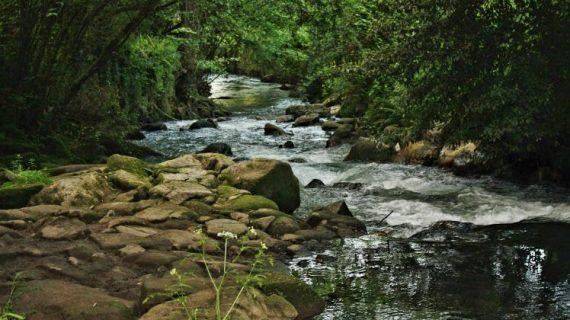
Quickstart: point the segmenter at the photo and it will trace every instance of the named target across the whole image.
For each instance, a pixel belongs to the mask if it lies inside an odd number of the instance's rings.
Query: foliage
[[[260,286],[263,279],[263,266],[273,261],[266,255],[267,247],[262,241],[260,247],[256,248],[243,244],[249,240],[249,236],[256,236],[256,230],[250,229],[248,233],[239,239],[235,234],[225,231],[218,234],[218,237],[224,239],[224,244],[223,261],[220,269],[221,273],[219,277],[215,277],[210,269],[209,262],[210,257],[206,254],[205,249],[207,244],[204,239],[201,244],[202,248],[200,256],[215,295],[215,303],[214,307],[216,320],[229,320],[240,298],[245,291],[253,286]],[[200,310],[190,308],[187,303],[187,296],[181,293],[187,286],[188,277],[196,277],[191,273],[183,273],[174,268],[170,272],[170,276],[175,277],[176,283],[166,289],[167,293],[160,293],[151,295],[144,300],[143,304],[156,297],[166,296],[167,298],[174,299],[181,307],[188,320],[200,319],[198,317]],[[239,289],[236,295],[231,302],[229,308],[224,313],[222,309],[222,294],[231,280],[239,283]],[[249,270],[245,275],[232,267],[244,254],[253,252],[253,259],[250,263]],[[230,262],[228,255],[229,243],[235,243],[236,241],[239,246],[239,251]]]
[[[30,185],[34,184],[47,185],[51,184],[53,181],[45,171],[41,170],[32,170],[27,168],[35,168],[35,160],[31,159],[25,161],[21,155],[17,155],[15,160],[11,164],[13,172],[13,179],[0,185],[0,189],[9,188],[16,186],[23,185]]]
[[[11,288],[7,300],[4,305],[0,307],[0,320],[26,320],[26,315],[16,312],[11,308],[13,308],[12,304],[17,292],[19,281],[19,274],[16,274],[13,279],[11,283]]]

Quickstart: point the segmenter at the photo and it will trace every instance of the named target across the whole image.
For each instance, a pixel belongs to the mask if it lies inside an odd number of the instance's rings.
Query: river
[[[463,178],[437,168],[396,164],[352,163],[342,161],[350,147],[346,145],[334,148],[325,148],[327,134],[319,126],[294,128],[289,124],[278,124],[294,135],[289,137],[264,136],[263,126],[268,122],[275,123],[276,116],[281,115],[288,106],[302,103],[277,85],[264,83],[249,77],[229,75],[215,78],[212,83],[212,97],[232,110],[234,115],[230,119],[219,123],[219,129],[183,130],[193,121],[173,121],[167,123],[168,131],[149,132],[141,143],[170,157],[196,152],[213,142],[225,142],[231,146],[235,156],[241,158],[265,157],[289,161],[301,184],[305,185],[313,179],[321,179],[328,187],[312,189],[302,188],[302,204],[295,214],[303,217],[313,207],[344,199],[354,215],[366,223],[370,235],[359,238],[340,240],[309,254],[294,257],[289,263],[292,272],[315,287],[327,300],[327,309],[317,319],[565,319],[570,318],[570,239],[570,194],[568,190],[550,186],[520,185],[495,179],[491,177]],[[462,222],[435,229],[431,225],[440,221]],[[360,183],[359,187],[331,187],[338,182]],[[292,140],[297,148],[287,149],[277,147],[287,140]],[[539,217],[541,223],[518,223]],[[394,212],[381,224],[389,212]]]

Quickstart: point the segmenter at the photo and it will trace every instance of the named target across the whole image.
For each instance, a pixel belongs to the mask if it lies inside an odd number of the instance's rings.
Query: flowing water
[[[319,319],[570,319],[570,217],[570,194],[568,190],[542,186],[523,186],[486,177],[476,179],[458,177],[437,168],[394,164],[358,163],[342,162],[350,147],[325,148],[327,134],[318,126],[292,129],[291,124],[278,124],[294,135],[285,137],[264,136],[263,126],[283,113],[288,106],[303,103],[275,85],[263,83],[256,79],[239,76],[221,76],[212,80],[212,96],[234,112],[234,117],[219,123],[219,129],[183,131],[192,121],[167,122],[168,130],[149,133],[142,143],[170,157],[196,152],[213,142],[225,142],[231,146],[236,157],[243,158],[260,157],[289,160],[302,186],[314,179],[321,179],[328,187],[302,190],[302,204],[296,214],[303,216],[312,208],[342,199],[346,201],[354,215],[366,223],[370,234],[360,238],[339,240],[308,255],[296,256],[290,263],[291,271],[315,287],[327,300],[327,308]],[[294,141],[295,149],[278,148],[287,140]],[[430,227],[438,221],[454,221],[459,223]],[[353,184],[331,187],[338,182],[349,182]],[[531,223],[519,223],[533,218],[542,219]],[[382,223],[389,211],[393,213]]]

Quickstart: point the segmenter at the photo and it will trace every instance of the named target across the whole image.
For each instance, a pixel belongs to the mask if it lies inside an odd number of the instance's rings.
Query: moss
[[[239,195],[241,192],[241,190],[234,187],[232,187],[228,185],[221,185],[217,187],[217,192],[220,198],[226,199],[232,196]]]
[[[144,177],[148,176],[150,170],[148,165],[143,161],[137,158],[115,154],[109,157],[107,163],[108,170],[112,171],[119,170],[124,170]]]
[[[360,138],[357,142],[351,149],[348,155],[345,159],[345,161],[368,161],[387,162],[391,162],[395,158],[396,152],[394,148],[384,144],[371,139],[365,138]]]
[[[311,318],[321,313],[324,309],[325,305],[323,300],[310,286],[298,279],[288,274],[272,272],[265,274],[265,279],[260,290],[267,294],[276,294],[283,297],[295,307],[299,314],[299,318],[304,319]]]
[[[212,211],[212,207],[198,200],[191,200],[183,203],[183,207],[184,206],[190,209],[191,213],[197,217],[199,216],[206,215],[210,214]]]
[[[224,201],[218,205],[219,209],[223,211],[241,211],[245,212],[259,209],[264,208],[268,208],[278,210],[277,204],[271,200],[266,198],[262,196],[254,195],[243,195],[233,199]]]
[[[30,184],[28,185],[15,185],[8,187],[4,187],[0,189],[0,209],[10,209],[23,207],[27,205],[31,197],[43,189],[43,184]]]

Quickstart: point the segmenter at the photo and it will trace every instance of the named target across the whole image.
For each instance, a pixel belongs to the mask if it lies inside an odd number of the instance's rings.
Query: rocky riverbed
[[[0,253],[2,293],[6,299],[12,287],[8,281],[18,274],[17,292],[12,301],[14,310],[26,314],[28,319],[130,319],[135,316],[145,319],[187,319],[178,302],[169,301],[182,294],[187,296],[192,309],[197,309],[200,320],[213,318],[214,291],[207,274],[212,271],[219,278],[224,251],[223,232],[245,237],[245,245],[254,248],[265,247],[276,262],[257,271],[264,279],[258,286],[250,288],[239,300],[233,314],[236,319],[306,319],[321,313],[325,304],[310,287],[290,275],[281,261],[292,255],[322,246],[323,242],[339,237],[358,236],[366,233],[366,226],[352,215],[342,201],[317,209],[304,220],[290,215],[300,204],[299,183],[288,164],[277,160],[257,159],[236,163],[230,158],[221,154],[205,153],[183,156],[154,165],[129,157],[118,155],[111,156],[106,165],[61,167],[57,171],[65,173],[54,177],[54,182],[34,196],[27,207],[0,211]],[[235,280],[229,282],[224,291],[222,306],[227,311],[240,287]],[[245,255],[230,266],[238,275],[249,272],[252,257]],[[229,244],[229,258],[237,255],[244,244],[232,239]],[[176,283],[176,276],[171,270],[189,275],[180,283]],[[171,290],[174,284],[178,287],[175,295]]]

